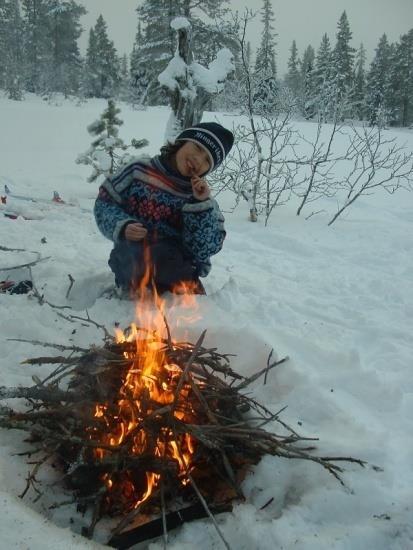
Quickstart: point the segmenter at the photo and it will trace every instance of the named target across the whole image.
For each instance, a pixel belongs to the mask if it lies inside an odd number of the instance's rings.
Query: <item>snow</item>
[[[104,172],[109,171],[111,166],[112,160],[109,154],[106,150],[95,150],[92,156],[94,163],[100,170]],[[114,140],[109,138],[104,142],[111,142],[109,143],[105,143],[108,147],[112,146]]]
[[[235,68],[233,62],[233,54],[229,49],[223,48],[217,52],[216,58],[209,65],[208,69],[197,63],[192,63],[191,68],[196,84],[200,86],[210,93],[215,93],[223,88],[223,83],[227,77]]]
[[[170,26],[176,31],[183,28],[189,28],[192,26],[191,25],[188,19],[184,17],[176,17],[171,21]]]
[[[368,461],[367,469],[346,465],[346,490],[316,464],[265,457],[249,474],[243,485],[247,502],[235,505],[233,513],[218,517],[220,527],[232,549],[352,550],[370,548],[377,550],[406,550],[413,547],[412,508],[413,470],[412,466],[413,380],[411,376],[413,296],[413,222],[412,195],[402,191],[390,196],[383,192],[360,198],[332,227],[326,225],[337,207],[333,198],[319,203],[316,209],[326,211],[307,220],[295,215],[295,201],[275,210],[267,228],[247,221],[248,205],[244,203],[231,215],[232,197],[221,193],[218,198],[226,217],[227,237],[223,251],[214,257],[212,273],[204,280],[208,295],[196,298],[203,317],[191,326],[189,336],[193,342],[206,327],[207,343],[223,353],[236,353],[232,366],[245,374],[262,368],[272,347],[279,356],[289,355],[290,360],[271,373],[265,387],[260,379],[253,388],[253,395],[274,412],[287,405],[282,418],[303,435],[320,437],[317,445],[319,454],[352,455]],[[20,365],[24,359],[50,351],[8,339],[17,338],[83,346],[102,343],[102,332],[95,327],[66,321],[57,312],[89,317],[111,330],[117,320],[124,328],[134,317],[134,304],[98,296],[114,282],[106,262],[112,244],[98,232],[91,212],[99,183],[87,184],[88,168],[74,163],[78,153],[87,149],[91,139],[85,128],[107,107],[105,101],[90,101],[80,106],[62,100],[61,106],[50,106],[38,98],[28,97],[23,103],[0,98],[0,119],[5,130],[0,133],[0,195],[6,183],[14,194],[36,198],[38,202],[19,201],[43,219],[10,219],[0,215],[0,246],[26,249],[25,253],[0,251],[0,269],[32,261],[34,250],[49,258],[33,267],[34,283],[49,303],[73,308],[59,311],[28,296],[0,295],[0,366],[3,386],[32,385],[32,376],[45,377],[51,367]],[[17,497],[25,487],[26,458],[15,454],[28,448],[20,432],[2,430],[0,450],[0,524],[2,548],[63,549],[103,548],[98,542],[90,542],[76,534],[84,521],[70,506],[51,511],[47,504],[66,497],[57,481],[59,474],[49,467],[42,476],[50,485],[43,500],[33,502],[35,495],[30,492],[23,501]],[[144,153],[155,154],[161,145],[169,112],[164,106],[137,112],[122,105],[123,140],[147,138],[150,144]],[[207,520],[193,523],[171,533],[169,549],[217,550],[223,546],[212,525]],[[205,113],[203,121],[216,120],[229,127],[241,120],[229,114]],[[412,131],[390,133],[413,146]],[[0,272],[1,278],[28,276],[24,270]],[[309,137],[315,126],[301,121],[299,130]],[[50,202],[54,189],[71,205]],[[76,280],[69,298],[65,298],[69,283],[68,273]],[[18,199],[10,200],[9,208],[18,208]],[[153,542],[150,550],[162,549],[161,543]]]
[[[179,87],[177,80],[179,78],[184,78],[186,73],[187,67],[185,61],[181,58],[177,52],[171,60],[165,69],[159,74],[158,79],[159,83],[172,91]]]

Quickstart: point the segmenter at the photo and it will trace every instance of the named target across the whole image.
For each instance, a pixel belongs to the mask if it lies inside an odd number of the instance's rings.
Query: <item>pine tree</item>
[[[205,108],[211,97],[223,90],[226,78],[234,69],[232,52],[225,48],[221,49],[217,54],[217,58],[211,62],[207,68],[194,61],[191,43],[191,30],[189,21],[185,18],[177,18],[171,24],[177,34],[177,46],[175,55],[166,68],[159,76],[159,82],[167,91],[172,111],[168,122],[165,136],[167,141],[173,141],[178,133],[184,129],[200,122]]]
[[[195,8],[204,12],[212,20],[218,15],[223,13],[228,0],[205,0],[201,2],[197,0],[143,0],[142,4],[136,9],[143,28],[142,32],[143,36],[142,44],[139,50],[139,69],[137,73],[148,88],[146,98],[149,104],[167,103],[168,99],[158,83],[158,75],[163,71],[174,54],[176,45],[174,33],[170,26],[171,21],[178,16],[183,16],[187,18],[191,25],[193,54],[196,60],[203,65],[207,65],[215,58],[218,51],[223,47],[230,47],[234,50],[232,41],[213,26],[206,24],[204,20],[194,14]]]
[[[131,99],[133,103],[142,105],[144,103],[149,83],[149,73],[146,66],[143,62],[143,56],[144,38],[141,21],[139,21],[132,52],[130,59],[130,71],[131,93]]]
[[[254,100],[257,104],[259,110],[271,111],[274,107],[276,102],[277,86],[276,78],[277,74],[275,56],[275,47],[276,47],[273,23],[275,18],[270,0],[263,0],[262,17],[262,22],[264,26],[261,42],[257,52],[254,75],[256,82],[256,89],[254,95]]]
[[[336,108],[337,92],[336,77],[333,68],[333,54],[328,35],[325,33],[322,37],[322,39],[316,55],[314,73],[314,104],[316,108],[318,119],[323,122],[335,119],[337,109]]]
[[[315,114],[316,110],[316,94],[317,90],[316,85],[315,60],[315,52],[313,47],[309,45],[304,52],[301,64],[301,81],[302,85],[301,92],[301,106],[303,115],[308,119],[312,118]]]
[[[23,39],[24,55],[26,64],[25,71],[25,86],[28,91],[39,94],[43,93],[47,87],[47,77],[52,61],[52,53],[50,37],[49,20],[48,16],[49,4],[48,0],[22,0],[23,16]]]
[[[287,74],[285,78],[285,82],[295,96],[298,97],[300,93],[300,87],[301,79],[299,69],[300,61],[298,57],[298,51],[295,40],[293,40],[292,45],[290,49],[291,54],[288,63],[288,70]]]
[[[393,112],[392,122],[404,126],[410,126],[413,122],[413,28],[408,33],[401,36],[400,41],[395,47],[394,56],[390,56],[390,60],[393,60],[394,67],[392,72],[390,73],[392,82],[390,87],[384,95],[388,97],[387,104]]]
[[[6,0],[3,5],[2,14],[3,32],[4,48],[2,56],[3,78],[3,85],[8,94],[9,99],[20,100],[23,98],[23,49],[21,41],[22,31],[22,22],[18,0]]]
[[[80,164],[91,165],[94,169],[87,181],[92,182],[96,180],[100,175],[108,176],[114,173],[131,160],[130,156],[124,153],[130,146],[136,149],[144,147],[149,144],[146,139],[139,140],[132,140],[131,145],[125,145],[124,141],[119,137],[119,127],[124,123],[118,116],[121,110],[116,107],[115,101],[109,98],[107,107],[98,120],[89,125],[87,129],[89,133],[95,138],[90,147],[86,152],[78,156],[76,163]]]
[[[366,115],[371,124],[376,124],[385,112],[387,107],[386,103],[386,93],[388,85],[388,80],[390,72],[390,55],[391,51],[388,42],[386,34],[383,34],[379,41],[378,45],[375,51],[375,56],[372,62],[367,76],[366,93]]]
[[[88,96],[106,98],[116,95],[119,84],[119,62],[114,44],[108,37],[107,26],[101,14],[97,20],[95,27],[90,30],[88,46],[86,55],[85,72],[85,91]]]
[[[315,75],[317,87],[319,92],[324,88],[326,83],[330,82],[332,77],[332,52],[329,38],[327,34],[325,33],[322,38],[319,48],[318,47],[315,63]]]
[[[149,88],[147,98],[148,104],[166,104],[168,100],[164,92],[160,87],[157,78],[159,74],[163,71],[174,54],[175,44],[174,33],[170,26],[172,19],[180,14],[180,9],[179,2],[173,2],[170,0],[144,0],[141,6],[137,8],[138,15],[144,26],[143,34],[144,38],[139,49],[139,69],[137,74],[142,75],[145,73],[144,79],[148,81]]]
[[[5,0],[0,0],[0,59],[3,60],[5,56],[6,46],[6,36],[5,13]],[[4,63],[2,61],[0,64],[0,89],[4,87],[5,69]]]
[[[129,63],[127,55],[125,54],[121,57],[120,66],[119,79],[120,77],[119,91],[118,95],[120,100],[127,101],[131,100],[132,94]]]
[[[75,94],[79,91],[81,72],[81,58],[77,42],[82,32],[82,28],[79,21],[81,16],[86,13],[86,9],[72,0],[49,0],[48,16],[49,20],[50,43],[52,54],[52,60],[49,87],[51,90],[63,93],[66,97],[70,94]]]
[[[363,120],[365,115],[366,76],[365,71],[366,51],[362,42],[357,52],[355,66],[354,85],[352,97],[352,102],[354,105],[355,113],[360,120]]]
[[[389,69],[384,78],[382,103],[377,110],[377,120],[373,118],[371,122],[379,125],[381,123],[395,125],[400,125],[400,101],[402,81],[402,75],[400,72],[400,59],[401,59],[399,51],[400,45],[399,43],[393,43],[388,45],[388,65]]]
[[[336,35],[336,44],[333,53],[333,73],[336,78],[338,94],[338,100],[346,95],[347,92],[349,91],[353,84],[353,67],[355,50],[350,45],[352,35],[345,10],[338,21],[338,31]]]

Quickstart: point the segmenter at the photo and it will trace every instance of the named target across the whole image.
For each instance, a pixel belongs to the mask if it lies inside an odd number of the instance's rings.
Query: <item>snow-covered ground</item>
[[[253,394],[274,412],[287,404],[283,419],[305,436],[319,436],[319,454],[352,455],[370,462],[366,469],[349,466],[344,476],[348,491],[318,465],[266,457],[243,482],[247,501],[235,506],[233,513],[219,518],[220,527],[233,550],[275,549],[406,550],[413,548],[412,506],[413,502],[412,432],[413,428],[412,326],[413,310],[413,195],[402,191],[392,196],[383,193],[359,199],[331,228],[326,225],[336,206],[332,200],[321,206],[330,212],[306,219],[295,216],[293,203],[275,211],[268,227],[248,222],[246,204],[226,217],[227,237],[223,251],[213,259],[213,270],[205,282],[208,295],[197,298],[202,318],[190,328],[193,341],[207,328],[207,342],[218,346],[219,351],[238,354],[232,365],[246,374],[264,367],[270,348],[291,359],[270,375],[267,385],[257,382]],[[96,296],[113,281],[106,262],[112,244],[98,232],[91,212],[98,185],[84,183],[90,170],[75,164],[75,158],[91,143],[85,127],[103,111],[105,102],[91,101],[81,106],[66,102],[54,107],[34,97],[20,103],[1,99],[0,104],[0,195],[5,183],[16,194],[43,200],[36,203],[9,198],[7,207],[35,220],[0,218],[0,246],[38,252],[49,258],[33,267],[34,284],[51,304],[71,306],[72,310],[61,311],[89,317],[112,328],[116,321],[125,327],[134,317],[134,303]],[[14,455],[27,447],[20,432],[0,431],[0,547],[40,550],[102,547],[73,533],[68,522],[74,509],[48,510],[42,502],[33,503],[33,493],[20,500],[27,472],[25,457]],[[32,375],[46,376],[49,366],[24,366],[19,363],[43,349],[7,340],[13,338],[85,345],[102,342],[99,329],[71,323],[58,316],[58,311],[26,295],[0,295],[0,358],[1,386],[30,385]],[[151,145],[144,151],[155,154],[162,142],[168,115],[166,107],[134,112],[123,105],[121,116],[125,123],[120,132],[124,140],[147,138]],[[222,547],[215,530],[206,520],[187,525],[172,534],[169,548],[209,550]],[[0,269],[34,259],[34,253],[0,252]],[[210,113],[203,118],[232,126],[233,117]],[[55,189],[71,206],[49,202]],[[68,273],[76,280],[69,299],[65,298],[69,283]],[[413,145],[412,132],[393,133]],[[229,198],[219,196],[222,210],[230,210]],[[313,125],[301,122],[301,131],[312,132]],[[16,274],[0,272],[0,280]],[[49,490],[60,493],[58,485]],[[151,550],[162,547],[153,542]],[[260,510],[272,498],[272,504]]]

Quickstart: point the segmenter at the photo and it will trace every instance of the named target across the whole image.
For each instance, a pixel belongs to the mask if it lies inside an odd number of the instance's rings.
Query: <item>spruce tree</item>
[[[49,23],[49,4],[48,0],[22,0],[23,16],[23,42],[25,62],[25,86],[27,91],[39,94],[43,93],[47,88],[47,75],[49,75],[49,69],[52,64],[52,53]]]
[[[366,91],[366,115],[371,124],[376,124],[384,114],[387,108],[386,96],[388,87],[388,81],[390,73],[390,57],[391,51],[386,34],[383,34],[379,41],[378,45],[375,51],[375,56],[372,62],[367,76]]]
[[[271,111],[276,105],[277,85],[276,78],[277,74],[275,56],[275,46],[276,46],[273,22],[275,18],[270,0],[263,0],[262,15],[262,22],[264,26],[261,42],[256,55],[256,59],[254,77],[256,84],[254,96],[254,100],[258,109],[261,110]]]
[[[372,123],[380,124],[384,118],[383,122],[393,125],[400,125],[401,112],[400,111],[400,101],[402,81],[402,74],[400,71],[400,51],[399,53],[400,43],[393,43],[388,45],[388,72],[385,76],[385,81],[383,87],[383,92],[382,105],[378,109],[378,113],[377,120],[373,120]]]
[[[310,119],[315,115],[316,109],[316,90],[317,92],[316,84],[315,61],[315,52],[313,47],[309,45],[304,52],[301,64],[301,100],[301,106],[302,112],[306,119]]]
[[[338,95],[338,101],[349,91],[353,84],[354,78],[353,66],[355,49],[350,46],[352,35],[346,12],[344,11],[337,25],[338,29],[336,36],[336,44],[333,53],[333,72],[336,79]]]
[[[20,100],[23,98],[23,49],[21,41],[22,31],[22,22],[18,0],[6,0],[3,5],[2,16],[4,48],[2,56],[3,77],[4,87],[8,94],[9,99]]]
[[[333,54],[328,35],[325,33],[322,38],[321,42],[316,54],[314,76],[315,97],[314,104],[316,108],[318,119],[323,122],[335,120],[337,115],[337,78],[333,69]]]
[[[131,100],[131,87],[130,70],[129,65],[128,58],[126,54],[124,54],[121,59],[120,63],[120,67],[119,78],[120,80],[118,96],[120,100],[127,101]]]
[[[5,13],[5,0],[0,0],[0,59],[3,60],[5,56],[6,46],[7,42],[6,41],[6,36]],[[0,89],[4,87],[5,77],[5,67],[3,62],[0,62]]]
[[[366,109],[365,108],[366,82],[365,66],[366,58],[366,51],[363,44],[361,43],[356,55],[354,82],[352,101],[354,105],[355,113],[360,120],[364,119]]]
[[[139,20],[132,52],[130,59],[130,71],[131,93],[131,99],[132,103],[141,105],[144,103],[149,83],[149,71],[143,60],[144,36],[141,22]]]
[[[48,14],[49,22],[50,42],[52,53],[52,62],[51,66],[49,88],[54,91],[60,92],[67,96],[71,94],[77,94],[80,86],[81,70],[81,58],[77,42],[82,32],[82,28],[80,24],[80,17],[86,13],[86,9],[82,6],[73,0],[49,0],[49,5]]]
[[[119,62],[113,41],[109,40],[108,36],[106,23],[101,14],[97,20],[96,25],[90,31],[85,66],[85,91],[88,96],[93,97],[108,98],[117,94],[119,83]]]
[[[315,63],[315,75],[317,87],[319,92],[323,90],[326,84],[331,81],[332,75],[332,53],[330,41],[328,35],[325,33],[322,38],[320,45],[317,51]]]
[[[234,45],[229,37],[218,30],[214,25],[205,23],[204,18],[197,17],[194,12],[195,9],[203,11],[211,20],[225,12],[225,6],[229,0],[207,0],[200,2],[196,0],[144,0],[137,10],[139,19],[142,24],[143,41],[139,51],[139,69],[137,73],[147,87],[146,100],[149,104],[167,103],[168,100],[163,90],[159,87],[158,76],[165,68],[170,60],[174,56],[176,44],[174,34],[170,26],[171,21],[178,16],[185,16],[191,24],[192,46],[195,59],[203,65],[207,65],[215,58],[218,51],[223,47],[228,47],[233,51]]]
[[[138,15],[144,27],[143,36],[144,38],[139,48],[139,64],[134,63],[134,68],[139,67],[138,73],[142,78],[144,72],[149,87],[147,99],[149,104],[166,104],[168,101],[164,92],[160,87],[157,78],[160,73],[165,69],[169,60],[173,57],[175,48],[175,40],[173,31],[170,26],[170,21],[180,13],[180,9],[179,2],[173,2],[169,0],[144,0],[142,4],[137,8]]]
[[[413,28],[408,32],[400,37],[400,41],[395,48],[394,63],[393,81],[392,94],[386,93],[387,97],[392,99],[391,107],[393,107],[394,115],[394,123],[404,126],[410,126],[413,122]]]
[[[90,148],[84,153],[78,156],[76,163],[80,164],[91,165],[94,169],[87,181],[92,182],[96,180],[100,175],[107,176],[111,175],[117,171],[124,165],[131,161],[131,157],[124,152],[130,147],[138,149],[148,145],[147,139],[136,140],[132,140],[131,145],[126,145],[123,140],[119,137],[119,128],[124,122],[118,117],[120,110],[112,99],[109,99],[107,107],[98,120],[89,125],[87,129],[90,135],[95,137]]]
[[[288,62],[288,71],[285,80],[286,85],[290,88],[295,97],[298,97],[300,92],[300,85],[301,79],[299,69],[300,61],[298,57],[298,51],[295,40],[293,40],[290,50],[291,53]]]

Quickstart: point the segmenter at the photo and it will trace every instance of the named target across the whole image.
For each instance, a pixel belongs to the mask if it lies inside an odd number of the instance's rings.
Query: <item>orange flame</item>
[[[182,370],[178,365],[167,362],[165,340],[168,336],[165,321],[166,303],[153,288],[152,300],[148,300],[147,288],[153,280],[148,256],[145,252],[147,269],[137,292],[136,312],[137,324],[132,324],[127,335],[120,330],[116,330],[116,339],[117,343],[134,342],[136,346],[136,353],[125,353],[126,358],[133,360],[120,390],[116,405],[116,414],[109,418],[108,406],[104,404],[96,404],[95,417],[105,421],[110,431],[101,438],[103,447],[95,450],[95,458],[102,460],[110,451],[106,447],[114,447],[124,444],[128,444],[131,456],[141,456],[150,453],[158,457],[165,457],[176,461],[179,469],[179,478],[184,486],[188,483],[188,473],[192,467],[191,461],[195,451],[195,442],[189,433],[175,437],[171,429],[165,428],[156,442],[150,441],[143,425],[143,420],[160,406],[173,405],[176,400],[176,389]],[[135,502],[132,507],[136,508],[151,496],[159,483],[160,475],[149,471],[146,474],[146,488],[136,487],[130,479],[125,480],[123,487],[119,487],[119,480],[106,473],[103,479],[108,492],[119,490],[124,494],[133,494]],[[178,304],[184,313],[176,322],[177,326],[185,326],[197,319],[197,301],[193,294],[194,286],[188,283],[181,283],[174,291],[178,299]],[[185,411],[174,409],[175,418],[185,420]],[[191,389],[184,383],[181,392],[180,398],[186,397]]]

